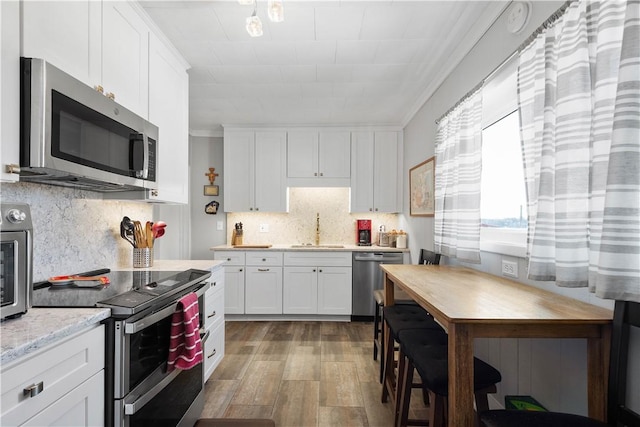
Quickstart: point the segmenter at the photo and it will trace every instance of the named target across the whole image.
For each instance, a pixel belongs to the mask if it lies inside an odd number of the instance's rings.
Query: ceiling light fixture
[[[254,10],[250,17],[246,18],[246,27],[247,31],[251,37],[261,37],[263,34],[262,22],[257,15],[257,0],[238,0],[239,4],[244,5],[254,5]],[[284,22],[284,9],[282,0],[268,0],[268,13],[269,19],[273,22]]]
[[[284,10],[282,0],[268,0],[268,16],[272,22],[280,22],[284,21]]]
[[[257,5],[250,17],[246,18],[246,27],[247,31],[251,37],[262,37],[263,33],[262,23],[260,19],[256,14]]]

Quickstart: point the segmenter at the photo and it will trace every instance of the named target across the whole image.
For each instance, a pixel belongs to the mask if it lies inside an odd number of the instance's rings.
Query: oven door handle
[[[167,386],[178,375],[182,372],[180,369],[176,369],[166,376],[159,382],[153,387],[133,402],[124,404],[124,411],[125,415],[133,415],[139,410],[143,407]]]
[[[125,323],[124,330],[125,334],[134,334],[144,329],[173,314],[178,306],[178,301],[176,303],[168,306],[150,315],[132,323]],[[199,299],[204,294],[208,288],[208,283],[206,283],[195,292]]]

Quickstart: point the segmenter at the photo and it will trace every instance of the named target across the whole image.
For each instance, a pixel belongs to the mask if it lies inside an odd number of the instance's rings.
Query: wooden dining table
[[[432,315],[448,332],[448,427],[474,426],[473,364],[474,349],[474,339],[482,337],[505,338],[585,338],[587,342],[587,377],[588,412],[590,417],[604,421],[606,417],[607,382],[613,311],[551,292],[465,267],[442,265],[403,265],[381,264],[384,275],[385,306],[394,304],[394,287],[401,289]]]

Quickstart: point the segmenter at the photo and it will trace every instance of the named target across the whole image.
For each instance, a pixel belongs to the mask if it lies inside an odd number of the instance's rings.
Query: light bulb
[[[272,22],[280,22],[284,21],[284,10],[282,0],[268,0],[268,16]]]
[[[259,37],[263,35],[262,23],[259,17],[254,12],[251,16],[246,19],[246,28],[248,32],[251,37]]]

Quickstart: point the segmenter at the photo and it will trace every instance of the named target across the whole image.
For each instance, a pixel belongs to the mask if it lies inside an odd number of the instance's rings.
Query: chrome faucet
[[[318,246],[319,246],[320,242],[320,220],[319,213],[317,213],[316,222],[316,228],[315,245]]]

